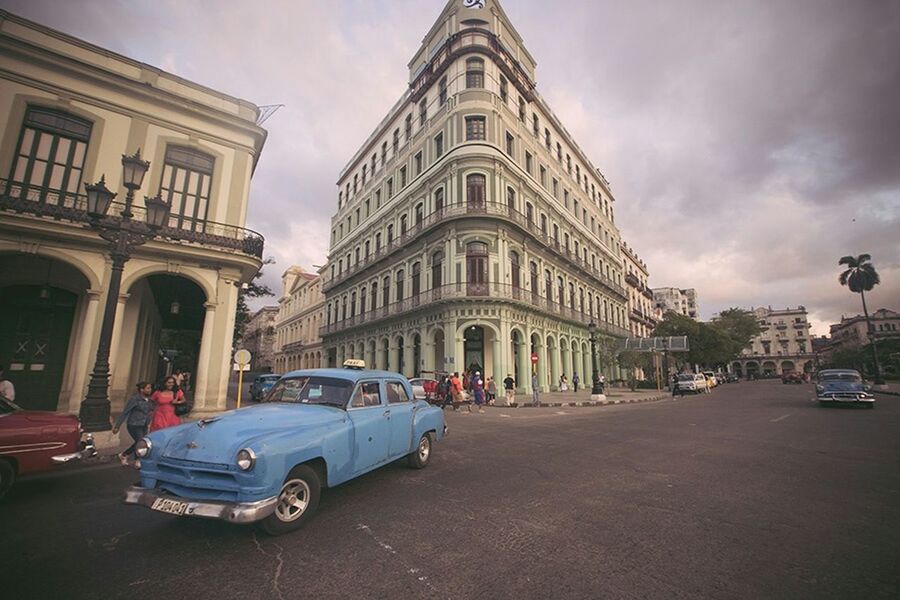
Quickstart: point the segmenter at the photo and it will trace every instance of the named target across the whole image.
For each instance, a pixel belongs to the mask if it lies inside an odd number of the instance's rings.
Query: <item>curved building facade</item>
[[[332,221],[330,258],[324,269],[325,323],[321,330],[328,364],[338,365],[348,358],[363,358],[372,366],[414,376],[474,369],[499,380],[512,373],[521,389],[530,390],[533,354],[541,389],[555,389],[561,375],[590,380],[589,324],[593,322],[600,337],[625,337],[629,328],[620,235],[614,220],[614,198],[603,175],[593,166],[535,89],[534,61],[497,2],[450,1],[410,64],[410,87],[339,176],[338,210]],[[618,375],[612,364],[601,365],[609,378]]]

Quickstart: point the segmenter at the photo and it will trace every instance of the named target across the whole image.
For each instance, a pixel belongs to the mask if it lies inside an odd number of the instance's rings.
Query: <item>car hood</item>
[[[826,393],[835,392],[863,392],[865,391],[863,383],[855,382],[831,381],[820,383]]]
[[[36,424],[50,425],[49,424],[55,425],[72,424],[77,427],[78,420],[76,416],[65,414],[58,414],[47,411],[22,410],[16,411],[13,414],[20,418]]]
[[[309,431],[321,426],[343,421],[347,414],[341,409],[327,406],[283,403],[271,403],[230,411],[220,415],[181,425],[171,432],[163,451],[165,457],[199,462],[232,465],[240,449],[251,445],[254,441],[287,431]]]

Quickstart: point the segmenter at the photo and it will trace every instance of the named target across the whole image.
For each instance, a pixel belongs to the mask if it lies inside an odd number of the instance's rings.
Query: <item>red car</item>
[[[0,499],[9,490],[18,476],[50,470],[55,466],[97,455],[91,434],[83,434],[78,418],[72,415],[59,415],[52,412],[25,410],[0,395]]]
[[[804,380],[803,374],[796,371],[792,371],[782,374],[782,384],[803,384]]]

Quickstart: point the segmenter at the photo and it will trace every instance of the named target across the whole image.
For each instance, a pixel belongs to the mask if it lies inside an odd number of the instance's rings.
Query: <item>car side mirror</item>
[[[867,384],[868,385],[864,385],[864,391],[869,392],[873,391],[872,390],[872,386]]]

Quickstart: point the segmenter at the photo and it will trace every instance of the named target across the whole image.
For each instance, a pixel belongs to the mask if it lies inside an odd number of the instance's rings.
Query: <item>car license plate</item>
[[[151,509],[175,515],[183,515],[187,509],[188,503],[162,498],[157,498],[151,506]]]

